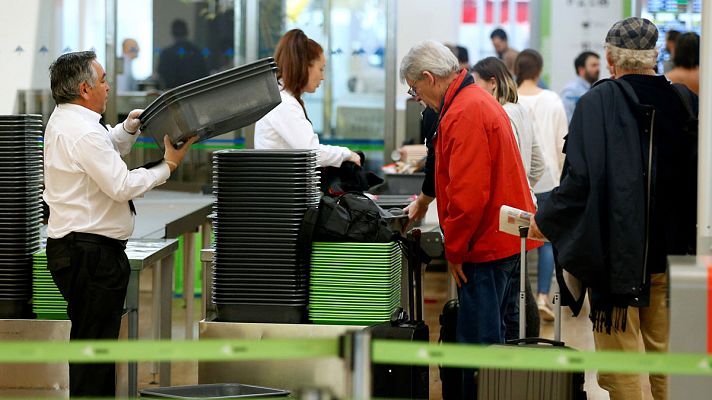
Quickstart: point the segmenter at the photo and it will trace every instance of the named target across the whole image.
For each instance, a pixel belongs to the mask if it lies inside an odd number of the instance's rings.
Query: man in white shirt
[[[163,161],[149,169],[141,168],[129,171],[121,156],[129,153],[138,135],[140,110],[133,110],[122,124],[109,129],[99,120],[106,107],[107,95],[110,89],[105,73],[93,51],[63,54],[50,67],[51,91],[57,105],[47,124],[44,141],[44,166],[45,188],[43,197],[50,210],[46,251],[49,269],[58,288],[67,302],[67,312],[72,323],[70,339],[117,339],[130,270],[124,247],[134,228],[134,211],[132,199],[165,182],[181,162],[195,137],[178,150],[173,147],[168,138],[164,137],[165,151]],[[115,397],[115,368],[112,364],[70,364],[70,396]]]

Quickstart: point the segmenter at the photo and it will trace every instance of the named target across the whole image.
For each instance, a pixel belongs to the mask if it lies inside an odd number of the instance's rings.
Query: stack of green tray
[[[401,251],[397,243],[357,243],[335,242],[314,242],[311,258],[309,311],[309,318],[313,323],[326,324],[367,325],[388,321],[392,313],[400,304],[401,265],[402,261]]]
[[[37,316],[38,319],[69,319],[66,312],[67,304],[63,297],[57,288],[47,267],[47,259],[44,250],[33,254],[33,311]]]

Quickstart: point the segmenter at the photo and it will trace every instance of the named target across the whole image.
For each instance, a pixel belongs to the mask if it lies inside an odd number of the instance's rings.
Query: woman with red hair
[[[308,117],[301,97],[303,93],[314,93],[323,81],[326,62],[322,47],[299,29],[293,29],[286,33],[280,40],[276,48],[274,57],[278,68],[277,77],[280,85],[281,103],[256,123],[255,132],[255,149],[319,149],[319,167],[333,166],[338,167],[345,161],[351,161],[359,165],[361,161],[359,155],[344,147],[320,144],[318,135],[314,132],[312,124]]]

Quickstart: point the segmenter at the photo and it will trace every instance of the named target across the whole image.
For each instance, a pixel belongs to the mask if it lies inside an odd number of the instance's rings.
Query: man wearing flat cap
[[[633,17],[615,23],[606,36],[606,59],[612,78],[600,81],[580,99],[574,111],[564,149],[566,157],[560,185],[532,219],[531,236],[550,239],[556,251],[557,277],[562,288],[562,297],[576,314],[580,311],[584,296],[574,297],[562,278],[566,273],[577,279],[582,287],[588,288],[596,349],[603,350],[638,351],[641,337],[646,352],[667,352],[669,340],[669,310],[667,304],[667,256],[671,254],[694,254],[696,237],[697,161],[697,96],[682,85],[671,85],[664,77],[655,73],[657,30],[654,24],[645,19]],[[640,375],[599,373],[599,385],[608,391],[611,399],[642,400]],[[667,380],[665,376],[650,375],[653,399],[667,399]]]

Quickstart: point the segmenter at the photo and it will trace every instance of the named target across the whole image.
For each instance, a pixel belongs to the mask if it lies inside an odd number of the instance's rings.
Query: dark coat
[[[650,181],[657,167],[649,156],[653,145],[650,134],[653,126],[654,107],[640,103],[632,89],[617,81],[605,80],[600,82],[580,99],[571,121],[565,147],[566,158],[560,186],[553,191],[550,198],[537,212],[536,221],[544,235],[551,240],[557,252],[557,263],[582,282],[584,286],[644,305],[648,300],[644,289],[648,280],[647,259],[649,212],[655,193],[648,193]],[[671,89],[671,95],[676,98],[675,91]]]
[[[588,287],[626,294],[638,293],[642,281],[645,245],[645,162],[641,151],[642,145],[636,116],[641,112],[631,108],[625,96],[613,81],[606,81],[594,87],[580,99],[571,121],[565,145],[566,159],[559,188],[553,190],[549,200],[541,206],[536,215],[537,224],[556,249],[558,263]]]

